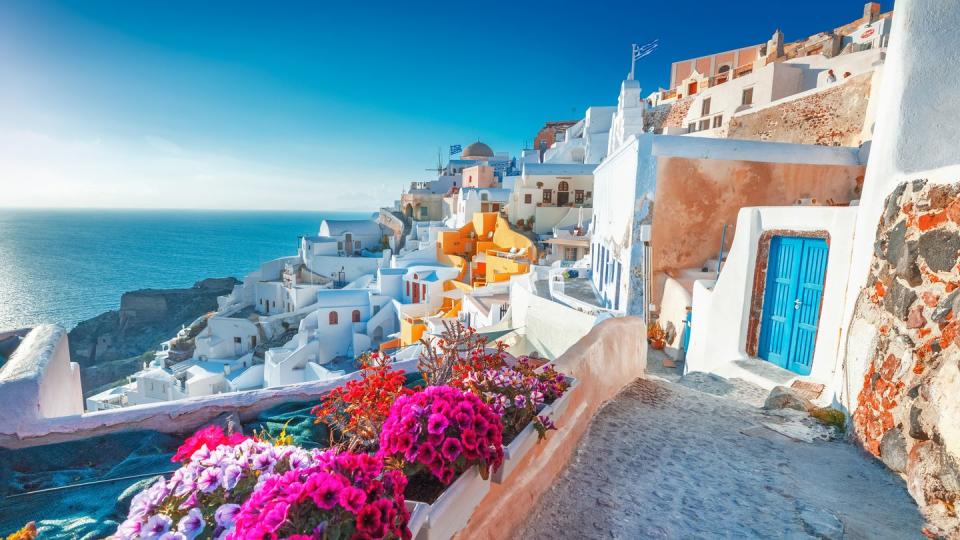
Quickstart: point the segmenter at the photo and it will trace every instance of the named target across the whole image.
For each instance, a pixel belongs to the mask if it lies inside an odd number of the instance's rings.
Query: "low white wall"
[[[253,419],[263,411],[283,403],[315,401],[322,395],[345,382],[359,377],[358,371],[332,379],[308,382],[282,387],[219,394],[170,402],[164,402],[51,418],[37,418],[26,413],[31,405],[16,401],[8,403],[4,392],[5,415],[0,416],[0,448],[20,448],[88,438],[109,433],[142,429],[170,433],[187,433],[224,413],[237,412],[243,421]],[[408,373],[416,371],[416,361],[395,365]]]
[[[0,394],[4,408],[0,418],[0,431],[25,423],[43,422],[43,419],[82,413],[84,404],[81,387],[79,365],[70,361],[67,333],[62,327],[51,325],[41,325],[29,332],[13,354],[0,370]]]
[[[747,358],[746,345],[759,240],[764,231],[826,231],[829,235],[829,253],[812,369],[808,379],[830,386],[837,366],[837,355],[857,211],[857,207],[751,207],[739,211],[735,239],[716,284],[699,279],[694,285],[691,341],[686,360],[686,371],[715,371],[725,363]]]
[[[539,297],[524,287],[511,287],[510,299],[512,323],[514,327],[522,329],[528,340],[544,350],[549,358],[556,358],[589,332],[599,321],[596,316],[586,314],[553,301]]]

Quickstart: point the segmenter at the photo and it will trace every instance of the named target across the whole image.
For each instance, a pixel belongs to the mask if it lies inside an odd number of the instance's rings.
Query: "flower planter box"
[[[538,434],[534,428],[532,421],[504,448],[504,460],[502,465],[496,472],[491,475],[491,481],[500,484],[507,480],[519,462],[526,454],[532,448],[538,443]],[[542,415],[546,409],[545,407],[541,412]]]
[[[425,535],[429,509],[429,505],[421,502],[407,500],[405,503],[407,509],[410,513],[410,518],[408,524],[408,529],[410,530],[412,539],[417,540],[422,531]]]
[[[464,528],[477,507],[490,490],[490,482],[481,478],[478,467],[474,466],[468,469],[446,489],[434,503],[427,505],[427,520],[420,528],[415,540],[447,540],[460,530]]]
[[[579,383],[577,379],[568,376],[567,378],[570,382],[570,386],[567,391],[552,403],[546,406],[540,414],[542,415],[549,416],[559,427],[562,418],[566,411],[569,404],[570,396]]]

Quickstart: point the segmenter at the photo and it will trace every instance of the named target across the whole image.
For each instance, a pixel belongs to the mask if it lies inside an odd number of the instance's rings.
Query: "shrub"
[[[385,458],[394,460],[404,467],[409,477],[426,470],[444,485],[450,484],[457,475],[473,465],[478,465],[484,475],[500,467],[503,460],[503,425],[499,416],[475,395],[447,386],[431,386],[420,392],[399,398],[393,406],[380,435],[380,452]]]
[[[235,529],[227,535],[227,539],[246,540],[273,538],[307,539],[388,538],[410,539],[410,533],[407,527],[409,516],[404,504],[404,491],[408,481],[399,470],[384,470],[383,459],[367,454],[340,453],[330,450],[319,455],[313,465],[268,478],[253,492],[237,513]]]

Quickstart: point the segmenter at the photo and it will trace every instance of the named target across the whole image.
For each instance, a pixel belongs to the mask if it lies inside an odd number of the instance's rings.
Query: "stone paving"
[[[575,538],[836,538],[904,539],[921,537],[924,521],[902,480],[854,446],[842,440],[812,440],[782,435],[805,429],[780,411],[766,411],[729,397],[720,397],[662,380],[637,380],[599,412],[565,472],[532,512],[527,526],[514,537],[528,539]]]

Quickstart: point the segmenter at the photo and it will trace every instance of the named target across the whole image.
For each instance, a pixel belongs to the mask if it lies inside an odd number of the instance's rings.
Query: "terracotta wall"
[[[725,251],[731,247],[738,211],[743,207],[792,205],[799,199],[816,197],[818,205],[831,201],[844,204],[858,197],[864,173],[863,166],[813,165],[696,159],[670,157],[658,159],[656,192],[653,212],[652,239],[653,303],[659,303],[662,289],[662,272],[697,267],[707,260],[717,257],[724,223],[728,225]]]

